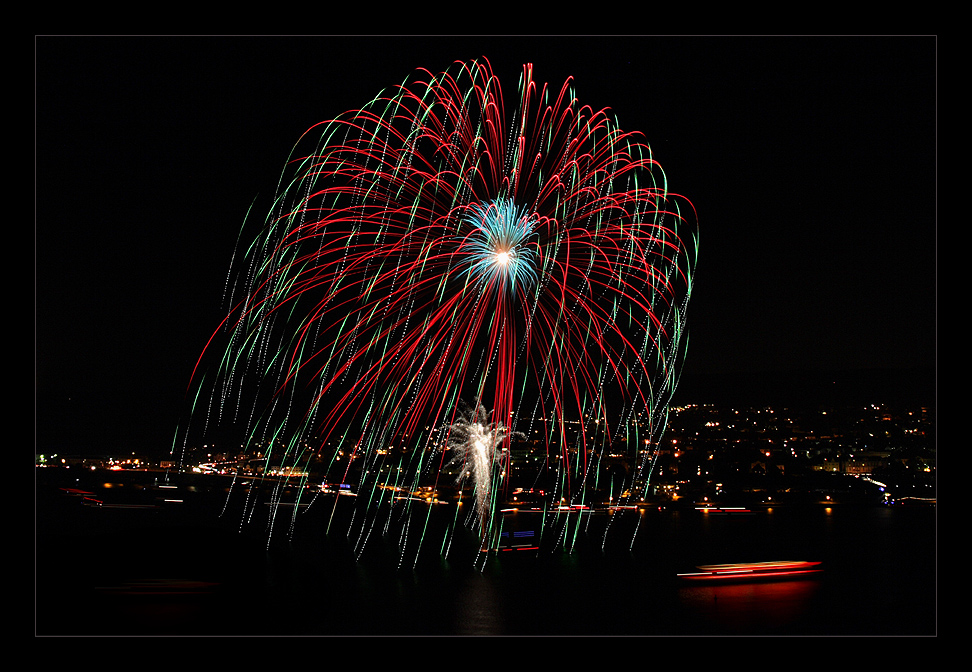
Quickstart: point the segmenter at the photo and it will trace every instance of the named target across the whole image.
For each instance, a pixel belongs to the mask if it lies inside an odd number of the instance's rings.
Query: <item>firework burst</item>
[[[209,343],[192,378],[194,413],[186,434],[229,426],[239,431],[246,446],[263,445],[268,460],[323,473],[328,481],[354,484],[359,508],[353,534],[360,548],[379,524],[379,510],[400,507],[399,520],[412,520],[420,505],[409,494],[440,485],[440,476],[460,458],[467,464],[482,528],[496,500],[497,448],[521,435],[562,500],[581,500],[597,480],[600,458],[610,446],[626,445],[632,497],[645,490],[679,370],[697,246],[694,209],[687,200],[668,191],[666,177],[639,135],[621,131],[608,113],[579,104],[568,81],[559,91],[536,84],[530,64],[523,68],[517,104],[507,109],[499,82],[486,60],[460,64],[441,74],[420,71],[363,107],[307,130],[295,146],[261,233],[238,251],[224,322]],[[460,399],[477,399],[472,417],[462,416]]]
[[[462,485],[471,481],[477,520],[480,531],[484,538],[488,537],[495,505],[495,481],[504,475],[504,469],[509,461],[509,455],[503,444],[510,439],[508,424],[493,422],[485,408],[480,406],[461,415],[458,421],[448,427],[448,446],[454,453],[446,467],[459,469],[457,484]]]

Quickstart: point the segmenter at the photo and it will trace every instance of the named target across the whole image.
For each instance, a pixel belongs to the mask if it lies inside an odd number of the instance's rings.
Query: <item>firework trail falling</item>
[[[568,80],[559,91],[535,83],[531,64],[523,67],[517,104],[507,108],[498,80],[485,60],[458,64],[440,75],[421,70],[361,108],[307,130],[293,149],[272,208],[258,236],[237,251],[225,318],[200,358],[189,387],[194,410],[180,442],[218,427],[237,430],[247,450],[260,449],[270,463],[323,473],[327,481],[354,485],[358,507],[351,535],[360,549],[375,530],[390,533],[393,516],[409,530],[422,529],[423,504],[413,496],[423,488],[434,490],[460,458],[468,462],[482,526],[496,496],[492,450],[525,427],[561,501],[580,501],[597,480],[601,456],[611,445],[626,445],[631,497],[645,491],[683,354],[685,322],[697,250],[696,214],[689,201],[668,191],[664,173],[639,135],[621,131],[607,112],[579,104]],[[481,440],[460,410],[460,399],[476,399],[475,420],[484,426]],[[601,428],[596,438],[583,429],[592,423]],[[487,423],[480,405],[492,409]]]

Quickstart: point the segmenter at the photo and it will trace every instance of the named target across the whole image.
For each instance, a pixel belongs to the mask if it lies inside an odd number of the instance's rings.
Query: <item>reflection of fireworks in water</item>
[[[508,116],[499,83],[486,62],[470,62],[436,76],[424,70],[363,108],[309,129],[292,152],[278,196],[259,236],[234,255],[235,272],[227,286],[227,314],[202,355],[192,378],[193,411],[181,441],[185,450],[195,432],[234,429],[248,453],[262,452],[268,466],[322,475],[328,482],[350,484],[358,497],[352,535],[359,553],[374,530],[397,535],[403,550],[409,538],[423,539],[431,497],[452,462],[444,449],[461,439],[483,520],[497,495],[489,450],[481,463],[458,410],[460,398],[476,399],[475,419],[488,428],[483,444],[491,449],[523,432],[535,453],[533,483],[545,478],[558,501],[583,502],[598,485],[604,454],[624,454],[627,498],[644,495],[678,373],[697,245],[694,210],[685,199],[668,192],[666,177],[639,136],[620,131],[606,112],[577,104],[568,81],[559,92],[535,84],[531,65],[523,68],[518,103]],[[479,404],[494,413],[486,423]]]

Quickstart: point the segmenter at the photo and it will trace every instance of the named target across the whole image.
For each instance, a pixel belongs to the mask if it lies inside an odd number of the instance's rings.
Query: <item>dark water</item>
[[[332,509],[317,504],[299,515],[292,539],[278,532],[288,526],[278,521],[270,542],[258,508],[250,524],[241,527],[240,513],[231,509],[220,519],[213,501],[201,496],[158,508],[88,508],[56,488],[47,473],[38,482],[36,565],[36,634],[41,635],[595,635],[661,636],[682,635],[936,635],[936,512],[934,508],[817,507],[760,511],[753,516],[711,517],[692,510],[633,513],[612,520],[606,545],[602,541],[607,515],[567,520],[570,550],[504,552],[477,566],[476,542],[463,527],[449,535],[453,517],[443,506],[424,524],[411,523],[403,549],[395,524],[384,537],[378,526],[361,558],[352,552],[344,519],[325,533]],[[682,585],[674,576],[697,565],[768,560],[820,560],[826,570],[812,579],[733,585]],[[523,513],[506,523],[530,528],[535,522]],[[445,539],[453,540],[447,559],[439,553]]]

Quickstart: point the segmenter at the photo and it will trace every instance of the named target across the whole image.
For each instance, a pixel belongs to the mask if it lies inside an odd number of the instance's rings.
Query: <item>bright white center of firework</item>
[[[509,262],[510,258],[510,252],[504,250],[497,253],[496,258],[498,264],[505,266]]]

